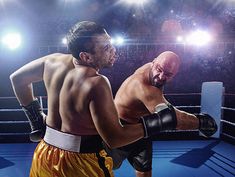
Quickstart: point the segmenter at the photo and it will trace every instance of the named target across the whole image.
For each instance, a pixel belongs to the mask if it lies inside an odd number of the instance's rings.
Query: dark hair
[[[87,21],[84,21],[76,23],[71,29],[70,29],[68,34],[67,35],[68,48],[73,56],[74,57],[77,59],[79,59],[79,53],[81,52],[85,52],[94,53],[93,49],[94,47],[94,45],[92,41],[93,37],[98,34],[102,34],[106,33],[105,29],[101,26],[95,23],[96,22]]]

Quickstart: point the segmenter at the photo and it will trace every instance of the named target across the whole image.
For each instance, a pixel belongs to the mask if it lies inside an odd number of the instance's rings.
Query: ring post
[[[213,81],[215,82],[203,82],[202,86],[201,97],[201,113],[205,113],[208,114],[214,118],[218,126],[218,130],[217,131],[212,137],[214,138],[218,138],[220,137],[221,127],[220,125],[222,116],[222,109],[224,97],[224,92],[225,90],[222,82],[217,82]]]

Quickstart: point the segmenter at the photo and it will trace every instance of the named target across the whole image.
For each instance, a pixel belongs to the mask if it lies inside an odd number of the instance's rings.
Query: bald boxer
[[[174,109],[166,104],[157,106],[153,114],[145,118],[141,118],[142,121],[138,124],[121,126],[119,122],[118,116],[113,99],[110,84],[107,78],[99,73],[99,69],[112,66],[116,59],[116,49],[111,45],[110,37],[104,28],[94,22],[86,21],[82,21],[73,26],[67,36],[69,49],[72,55],[59,53],[48,55],[35,60],[21,67],[10,76],[14,92],[28,119],[31,127],[30,139],[35,142],[40,141],[34,152],[30,173],[30,177],[47,177],[51,176],[62,177],[106,177],[113,176],[112,168],[113,164],[112,160],[103,149],[102,140],[111,148],[114,148],[126,145],[134,142],[144,137],[148,137],[156,134],[160,131],[166,129],[174,129],[177,123]],[[32,84],[39,81],[43,81],[46,88],[48,100],[48,114],[46,117],[38,101],[34,96]]]
[[[132,125],[141,121],[140,117],[146,117],[155,111],[155,106],[164,103],[170,105],[170,104],[165,98],[163,94],[163,86],[173,78],[178,72],[181,62],[180,58],[174,53],[170,51],[165,51],[151,62],[144,65],[135,71],[134,74],[127,78],[122,84],[115,97],[115,104],[120,118],[120,122],[124,125]],[[108,153],[113,157],[114,163],[114,167],[119,168],[123,160],[127,158],[136,171],[136,177],[151,177],[152,161],[152,141],[147,138],[126,146],[111,151],[107,149]],[[217,131],[217,126],[213,118],[208,115],[195,115],[173,108],[176,112],[177,124],[176,128],[181,130],[198,129],[207,137],[212,135]]]

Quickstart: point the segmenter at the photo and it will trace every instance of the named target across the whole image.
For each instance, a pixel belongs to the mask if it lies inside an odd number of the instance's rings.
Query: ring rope
[[[31,134],[28,132],[21,133],[15,132],[16,133],[10,132],[8,133],[0,133],[1,136],[10,136],[14,135],[12,136],[19,135],[27,135]]]
[[[15,112],[24,111],[21,109],[8,109],[2,108],[4,109],[0,109],[0,112]],[[47,111],[48,109],[49,108],[44,108],[42,109]]]
[[[5,96],[7,97],[3,96],[5,97],[0,97],[0,99],[18,99],[14,96]],[[47,96],[39,96],[35,95],[35,97],[40,98],[47,98]]]
[[[17,112],[22,111],[22,109],[0,109],[0,112]],[[199,107],[201,106],[175,106],[178,108],[190,108]],[[224,120],[220,120],[221,122],[229,124],[233,126],[235,126],[235,123],[228,121]],[[235,109],[233,108],[227,108],[227,110],[231,110],[235,111]],[[9,121],[0,121],[0,123],[5,123],[3,122],[9,123]],[[43,108],[43,110],[48,110],[48,108]],[[20,123],[22,122],[18,121],[16,121]]]
[[[229,121],[223,120],[221,120],[221,122],[229,124],[233,126],[235,126],[235,123]]]
[[[164,93],[164,95],[169,96],[184,96],[197,95],[201,95],[201,93]],[[0,97],[0,99],[16,99],[16,97],[14,96],[3,96],[5,97]],[[235,96],[235,93],[225,93],[222,95],[229,96]],[[35,95],[35,97],[46,98],[48,97],[46,96],[41,96]]]
[[[199,130],[195,129],[197,130],[192,130],[188,129],[190,130],[165,130],[161,132],[197,132]]]
[[[235,108],[222,107],[221,108],[225,110],[230,110],[235,111]]]
[[[225,96],[235,96],[235,93],[224,93]]]
[[[22,109],[0,109],[0,112],[15,112],[22,111]]]
[[[0,124],[12,124],[10,123],[15,124],[28,123],[30,122],[28,121],[18,121],[14,120],[16,121],[0,121]]]
[[[180,108],[198,108],[202,107],[197,105],[195,106],[175,106],[173,107]]]
[[[223,135],[235,140],[235,137],[230,135],[226,133],[220,133]]]
[[[184,96],[197,95],[201,95],[201,93],[164,93],[164,95],[169,96]]]
[[[195,106],[174,106],[177,108],[198,108],[202,107],[197,105]],[[22,111],[22,109],[8,109],[2,108],[4,109],[0,109],[0,113],[2,111],[7,111],[5,112],[10,111]],[[235,111],[235,108],[221,107],[222,109]],[[42,108],[45,110],[47,110],[47,108]]]

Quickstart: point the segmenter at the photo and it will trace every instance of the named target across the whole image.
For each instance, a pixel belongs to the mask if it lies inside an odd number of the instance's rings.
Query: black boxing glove
[[[43,112],[38,100],[36,99],[29,104],[30,105],[25,106],[21,105],[22,108],[24,112],[28,119],[31,129],[30,136],[30,140],[34,142],[39,142],[44,136],[46,128],[46,124],[45,122],[46,116]]]
[[[155,112],[152,114],[145,116],[141,117],[142,122],[144,127],[145,134],[144,137],[146,138],[150,136],[155,135],[164,130],[171,130],[176,128],[177,124],[177,120],[175,111],[172,105],[163,103],[161,103],[155,107]]]
[[[205,137],[209,137],[213,135],[217,130],[218,128],[216,123],[214,119],[210,115],[201,113],[199,114],[195,114],[195,115],[199,120],[199,130]]]

